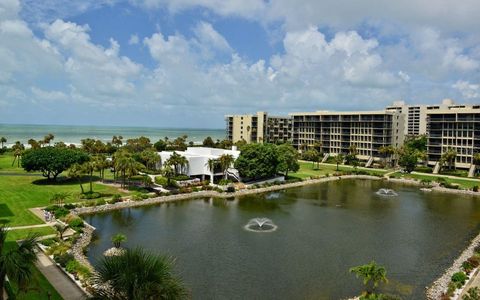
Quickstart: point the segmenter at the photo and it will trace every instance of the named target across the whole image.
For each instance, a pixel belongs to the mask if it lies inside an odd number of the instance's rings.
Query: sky
[[[446,97],[460,103],[480,103],[480,2],[476,0],[413,0],[395,1],[373,0],[354,1],[344,0],[19,0],[0,0],[0,123],[139,126],[165,127],[224,128],[224,115],[266,111],[277,116],[297,111],[336,110],[378,110],[399,99],[412,104],[436,104]]]

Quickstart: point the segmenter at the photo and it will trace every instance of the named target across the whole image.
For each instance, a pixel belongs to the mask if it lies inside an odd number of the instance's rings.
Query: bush
[[[228,179],[220,179],[220,182],[219,180],[218,185],[227,185],[231,183],[232,183],[232,181]]]
[[[88,192],[83,194],[79,197],[82,199],[96,199],[101,197],[101,194],[97,192]]]
[[[67,216],[70,212],[69,209],[66,208],[62,206],[55,205],[51,205],[44,209],[52,213],[57,219],[60,218]]]
[[[65,267],[65,268],[68,273],[75,274],[77,273],[77,269],[80,265],[80,264],[77,260],[73,259],[73,260],[68,261]]]
[[[63,267],[66,267],[67,263],[72,260],[74,260],[74,259],[73,255],[69,253],[65,253],[65,254],[58,255],[54,255],[54,260]]]
[[[90,269],[84,265],[80,263],[76,269],[77,273],[82,279],[86,279],[90,278],[92,274],[91,273]]]
[[[462,263],[462,268],[465,272],[465,273],[469,274],[473,269],[474,268],[472,264],[467,260]]]
[[[479,186],[477,185],[475,186],[473,186],[472,191],[477,192],[479,191]]]
[[[458,273],[454,273],[451,278],[451,281],[457,284],[457,287],[460,287],[464,285],[467,279],[467,275],[463,272],[456,272]]]
[[[136,193],[132,195],[131,198],[133,201],[139,201],[143,200],[142,196],[140,195],[142,194]]]
[[[158,176],[155,178],[155,182],[160,185],[164,187],[172,187],[176,188],[178,187],[178,183],[173,179],[170,180],[170,184],[168,184],[168,179],[164,177],[160,176]]]
[[[104,199],[100,199],[96,201],[95,205],[97,206],[104,205],[106,204],[106,200]]]
[[[69,227],[75,230],[77,230],[84,227],[84,223],[82,219],[78,217],[77,217],[75,218],[74,218],[69,221],[68,222]]]
[[[76,205],[72,204],[65,204],[64,207],[65,208],[70,210],[76,208]]]
[[[180,174],[176,176],[173,179],[177,181],[190,180],[190,177],[188,175]]]
[[[56,240],[51,238],[49,239],[41,240],[40,243],[45,246],[48,247],[49,247],[56,243]]]
[[[480,257],[475,255],[466,260],[472,265],[473,269],[474,268],[478,267],[480,264]]]
[[[235,191],[235,186],[231,185],[229,187],[228,185],[226,192],[230,193],[234,193]]]

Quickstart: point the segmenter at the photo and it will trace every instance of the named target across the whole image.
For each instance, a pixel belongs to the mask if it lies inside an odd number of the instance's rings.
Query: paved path
[[[85,293],[64,273],[45,255],[42,251],[38,250],[37,255],[38,260],[36,264],[38,269],[47,279],[50,283],[65,300],[75,300],[86,299]]]
[[[464,295],[466,295],[468,290],[471,288],[476,287],[480,287],[480,272],[477,268],[477,270],[473,276],[472,280],[470,280],[463,290],[458,299],[462,299]]]
[[[19,226],[13,227],[8,227],[7,230],[15,230],[28,229],[37,228],[53,226],[57,222],[49,222],[49,223],[34,225]]]

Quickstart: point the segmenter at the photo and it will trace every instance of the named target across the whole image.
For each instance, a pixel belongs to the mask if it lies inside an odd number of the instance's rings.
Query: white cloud
[[[202,45],[207,45],[213,48],[221,51],[225,51],[229,52],[233,50],[232,49],[226,39],[214,29],[210,23],[204,22],[200,22],[194,29],[194,33]]]
[[[473,84],[467,81],[460,80],[451,86],[454,88],[458,90],[462,95],[464,97],[468,99],[476,99],[480,98],[480,84]]]
[[[136,34],[132,34],[129,39],[128,44],[130,45],[134,45],[138,44],[140,40],[138,35]]]

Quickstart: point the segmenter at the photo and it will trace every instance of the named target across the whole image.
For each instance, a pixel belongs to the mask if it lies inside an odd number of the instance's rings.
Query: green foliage
[[[83,199],[88,199],[88,200],[92,199],[96,199],[101,197],[101,194],[97,192],[87,192],[83,194],[81,194],[80,198]]]
[[[98,262],[95,274],[92,276],[93,286],[97,287],[93,292],[93,296],[97,299],[137,300],[144,299],[188,299],[186,290],[183,286],[182,282],[174,275],[173,268],[173,259],[163,256],[159,256],[148,252],[140,248],[132,250],[127,249],[124,254],[116,256],[104,257]],[[108,284],[108,288],[101,288]]]
[[[74,260],[74,258],[72,254],[68,253],[62,253],[64,254],[54,255],[54,259],[56,263],[63,267],[66,267],[67,263],[70,261]]]
[[[404,146],[409,149],[415,151],[426,151],[427,149],[427,142],[428,140],[426,135],[421,135],[419,136],[409,136],[404,143]]]
[[[251,179],[258,179],[272,177],[277,174],[277,168],[279,163],[278,156],[275,145],[269,144],[249,144],[244,146],[240,155],[235,162],[235,167],[239,172],[241,177]]]
[[[52,205],[47,207],[44,209],[54,214],[54,216],[58,219],[64,217],[69,214],[70,210],[62,206],[56,205]]]
[[[111,239],[112,243],[113,243],[114,247],[119,248],[121,247],[121,243],[128,241],[126,235],[120,233],[116,233],[118,234],[113,235]]]
[[[154,146],[155,149],[160,152],[166,150],[167,144],[164,140],[161,139],[155,143]]]
[[[68,221],[68,223],[69,227],[77,231],[79,229],[84,227],[84,223],[82,219],[79,217],[75,217]]]
[[[65,267],[65,268],[68,273],[74,274],[76,273],[78,268],[80,265],[80,264],[77,260],[73,259],[69,261],[68,261]]]
[[[284,144],[277,146],[279,164],[276,171],[283,172],[287,178],[289,172],[297,172],[300,168],[300,164],[299,166],[298,159],[299,155],[297,150],[293,146],[289,144]]]
[[[412,149],[407,147],[403,147],[398,151],[399,155],[399,158],[398,163],[407,173],[411,173],[415,168],[417,164],[419,156],[419,155],[418,151]]]
[[[142,136],[138,138],[127,139],[126,143],[125,148],[126,149],[131,152],[135,153],[137,152],[141,152],[147,149],[152,147],[152,145],[149,138]]]
[[[178,186],[178,182],[177,184],[176,180],[170,179],[170,182],[168,178],[160,176],[156,176],[158,177],[155,177],[155,182],[158,184],[163,186],[164,187],[170,187],[177,188]]]
[[[57,148],[48,146],[46,147],[35,149],[30,149],[24,152],[21,163],[23,168],[27,171],[40,171],[45,178],[54,179],[61,173],[69,168],[76,163],[81,164],[89,160],[89,155],[80,150],[65,148]]]
[[[232,183],[232,181],[227,179],[221,179],[218,183],[218,185],[227,185],[231,183]]]
[[[213,140],[209,135],[208,137],[206,137],[203,141],[202,145],[205,147],[210,147],[212,148],[216,146],[214,141]]]
[[[457,284],[458,287],[458,283],[461,286],[463,286],[468,278],[466,274],[463,272],[456,272],[458,273],[454,273],[451,278],[451,281]]]
[[[473,287],[469,289],[468,288],[467,294],[462,297],[462,300],[480,300],[480,288],[478,287]]]
[[[368,264],[358,266],[350,269],[350,273],[356,274],[356,278],[360,278],[360,276],[363,280],[363,284],[365,285],[367,294],[373,293],[376,287],[382,282],[387,283],[388,281],[386,274],[386,269],[382,266],[377,265],[375,261],[373,261]]]

